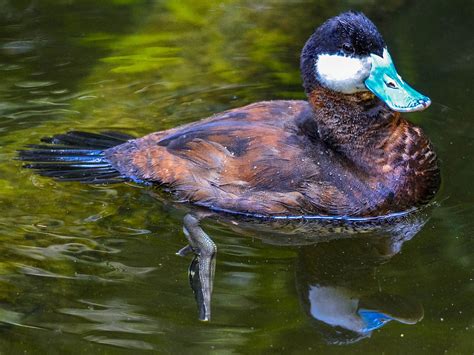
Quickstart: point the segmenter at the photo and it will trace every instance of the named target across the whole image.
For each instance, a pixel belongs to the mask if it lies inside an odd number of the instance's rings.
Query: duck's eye
[[[354,53],[354,49],[352,45],[348,43],[344,43],[342,46],[343,51],[348,54],[350,54]]]

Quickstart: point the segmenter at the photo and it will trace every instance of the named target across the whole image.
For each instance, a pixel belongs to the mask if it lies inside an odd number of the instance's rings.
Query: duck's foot
[[[203,230],[199,224],[199,220],[195,215],[188,214],[184,217],[183,226],[183,231],[187,239],[189,244],[178,251],[176,255],[185,256],[194,253],[194,257],[189,267],[189,278],[191,287],[195,296],[199,312],[199,320],[205,321],[209,321],[211,316],[211,298],[213,287],[213,283],[215,271],[215,259],[217,248],[215,244],[212,240]]]

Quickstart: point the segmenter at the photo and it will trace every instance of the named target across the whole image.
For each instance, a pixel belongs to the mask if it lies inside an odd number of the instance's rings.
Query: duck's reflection
[[[406,295],[398,295],[382,292],[375,276],[377,267],[386,262],[396,253],[400,250],[400,240],[395,240],[387,236],[382,236],[378,238],[367,238],[340,240],[308,246],[301,249],[298,259],[298,265],[296,274],[298,291],[304,310],[312,319],[314,325],[328,343],[339,344],[345,344],[355,342],[369,336],[374,330],[382,327],[392,320],[408,324],[415,324],[423,318],[423,309],[420,303]]]
[[[387,262],[401,250],[403,244],[415,236],[428,219],[428,209],[425,210],[387,217],[367,220],[355,219],[356,220],[305,219],[298,221],[268,221],[258,224],[254,221],[219,217],[240,233],[257,237],[267,243],[277,245],[299,247],[296,277],[298,291],[303,308],[326,341],[335,344],[345,344],[355,342],[367,337],[374,331],[393,321],[409,324],[415,324],[423,318],[423,309],[421,304],[407,295],[398,295],[383,292],[375,275],[378,266]],[[191,283],[201,315],[208,311],[206,320],[210,320],[210,300],[202,296],[212,291],[213,270],[207,272],[201,257],[197,254],[190,267]],[[199,233],[204,233],[199,226]]]

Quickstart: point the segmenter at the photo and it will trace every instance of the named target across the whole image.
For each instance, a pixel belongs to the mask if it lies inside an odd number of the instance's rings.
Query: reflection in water
[[[355,342],[369,336],[373,330],[380,328],[393,320],[408,324],[415,324],[423,318],[423,309],[421,304],[406,297],[382,292],[375,275],[378,266],[389,261],[400,249],[401,243],[409,239],[418,231],[419,225],[413,225],[413,234],[404,235],[400,240],[397,236],[384,235],[369,237],[362,237],[316,244],[302,248],[299,254],[297,273],[297,285],[303,307],[306,313],[314,319],[314,324],[328,343],[339,344],[345,344]]]
[[[415,324],[423,318],[424,311],[421,304],[407,295],[402,296],[383,292],[374,275],[377,267],[387,262],[401,250],[403,243],[413,238],[427,221],[427,209],[384,218],[347,220],[315,219],[303,219],[299,221],[267,221],[258,224],[250,220],[238,221],[231,218],[224,220],[240,233],[249,234],[272,244],[300,246],[297,262],[296,278],[299,295],[305,312],[312,318],[315,326],[329,344],[346,344],[356,342],[371,335],[372,331],[381,328],[392,320],[407,324]],[[209,261],[206,255],[197,255],[192,261],[190,267],[190,284],[195,295],[201,321],[210,319],[210,299],[214,275],[214,267],[209,268]],[[200,243],[213,243],[198,225],[197,228],[202,236]],[[215,245],[211,260],[215,262]],[[190,213],[184,219],[190,218]]]

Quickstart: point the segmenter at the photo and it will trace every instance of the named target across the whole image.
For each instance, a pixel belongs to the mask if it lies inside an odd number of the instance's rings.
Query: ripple
[[[69,242],[58,244],[52,244],[45,246],[36,246],[15,244],[8,247],[18,255],[26,256],[35,260],[72,260],[77,261],[79,257],[85,256],[92,257],[93,255],[114,254],[118,253],[122,250],[101,244],[91,239],[80,238],[67,236],[61,236],[51,233],[36,233],[54,237],[61,240],[71,240]]]
[[[56,228],[64,226],[64,221],[59,219],[51,218],[47,218],[47,219],[34,223],[35,226],[42,229]]]
[[[96,336],[90,335],[92,336],[87,336],[83,339],[93,342],[101,344],[105,344],[129,349],[152,350],[156,348],[152,345],[144,341],[135,340],[127,339],[118,339],[110,338],[103,336]]]
[[[119,226],[119,228],[116,228],[117,230],[122,231],[123,234],[130,235],[139,235],[152,234],[152,232],[150,230],[146,229],[133,228],[129,227],[125,227]]]
[[[20,88],[38,88],[51,86],[56,84],[56,82],[52,81],[23,81],[15,83],[15,87],[16,86]]]
[[[34,326],[23,324],[22,323],[23,320],[25,316],[23,313],[16,312],[4,309],[5,308],[0,308],[0,321],[1,323],[13,325],[28,328],[41,329],[41,328]]]
[[[20,272],[26,275],[57,279],[80,280],[94,281],[112,283],[116,281],[110,280],[94,275],[82,274],[76,273],[73,275],[65,275],[56,273],[37,267],[16,263],[15,265],[17,266]]]
[[[18,70],[22,68],[22,66],[17,64],[0,64],[0,70],[5,71],[11,71]]]
[[[228,243],[227,239],[225,244],[220,247],[221,251],[222,252],[235,257],[250,257],[257,256],[258,254],[258,249],[257,249],[253,247],[243,245],[239,245],[236,243],[233,245],[228,244]]]
[[[105,275],[110,276],[126,276],[129,278],[141,277],[157,269],[156,267],[131,267],[119,262],[105,262],[103,265],[113,269]]]
[[[43,98],[39,99],[32,99],[27,101],[28,104],[36,105],[41,106],[67,106],[71,105],[69,103],[65,103],[52,101],[47,98]]]
[[[162,333],[158,328],[156,321],[152,318],[138,312],[138,307],[117,299],[113,299],[106,303],[99,303],[82,300],[78,300],[86,308],[64,308],[58,309],[59,313],[84,319],[91,323],[76,323],[76,327],[66,328],[67,331],[78,333],[84,333],[92,331],[118,332],[130,334],[155,334]]]
[[[58,115],[75,114],[79,114],[80,112],[78,111],[66,109],[62,109],[56,108],[58,109],[33,110],[26,110],[13,113],[5,115],[4,117],[15,119],[27,118],[33,116],[51,116]]]

